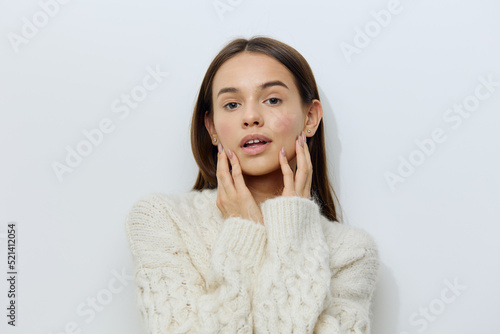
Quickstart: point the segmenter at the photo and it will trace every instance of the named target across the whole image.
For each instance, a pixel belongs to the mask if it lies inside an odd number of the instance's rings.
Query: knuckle
[[[225,208],[225,201],[221,199],[218,203],[217,205],[221,211]]]
[[[240,169],[238,168],[233,168],[232,173],[233,177],[236,176],[240,176],[242,174]]]
[[[298,168],[296,172],[297,174],[301,173],[299,174],[303,174],[307,173],[307,167],[303,167],[305,168]]]

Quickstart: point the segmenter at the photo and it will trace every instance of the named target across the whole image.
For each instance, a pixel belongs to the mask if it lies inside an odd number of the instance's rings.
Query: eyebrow
[[[282,81],[276,80],[277,81],[273,81],[265,83],[259,86],[260,89],[263,90],[270,87],[277,86],[281,86],[286,88],[289,89]],[[224,88],[220,89],[217,95],[217,97],[222,94],[225,93],[235,93],[240,91],[236,88],[232,87],[226,87],[228,88]]]

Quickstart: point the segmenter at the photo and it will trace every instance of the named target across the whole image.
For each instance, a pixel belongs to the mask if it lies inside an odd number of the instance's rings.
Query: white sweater
[[[324,334],[351,333],[370,333],[370,305],[376,282],[379,263],[377,248],[373,239],[366,231],[330,221],[322,215],[316,201],[300,197],[275,197],[260,204],[264,225],[239,217],[224,218],[216,205],[217,189],[207,189],[175,195],[152,194],[136,202],[127,216],[126,229],[136,269],[137,300],[142,318],[149,333],[273,333],[320,333]]]

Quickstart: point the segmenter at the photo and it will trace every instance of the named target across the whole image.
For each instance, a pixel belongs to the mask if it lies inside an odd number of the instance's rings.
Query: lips
[[[244,148],[245,143],[246,143],[251,140],[256,140],[263,141],[267,142],[264,145],[271,142],[272,140],[269,138],[263,135],[259,134],[251,134],[244,137],[243,138],[240,143],[240,147],[243,148]],[[258,144],[261,145],[263,144]]]
[[[242,152],[248,155],[256,155],[265,151],[270,144],[270,142],[266,142],[268,143],[263,144],[247,146],[248,147],[241,147]]]

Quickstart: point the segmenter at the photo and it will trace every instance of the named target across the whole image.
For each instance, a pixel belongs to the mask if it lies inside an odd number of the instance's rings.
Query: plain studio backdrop
[[[197,93],[208,65],[220,49],[233,38],[260,35],[276,38],[296,48],[308,60],[316,77],[324,110],[324,122],[330,168],[343,210],[345,224],[363,228],[376,238],[382,263],[373,306],[373,334],[461,333],[495,333],[499,308],[500,158],[500,37],[499,2],[494,0],[438,1],[387,0],[367,1],[268,1],[220,0],[186,1],[98,1],[2,1],[0,13],[0,108],[1,112],[0,277],[1,332],[30,334],[111,333],[135,334],[143,332],[132,275],[133,265],[124,230],[125,215],[137,199],[153,192],[176,193],[190,190],[198,173],[190,147],[190,121]],[[15,223],[15,286],[11,287],[8,264],[8,240],[14,239],[8,228]],[[8,325],[11,301],[15,301],[15,327]]]

